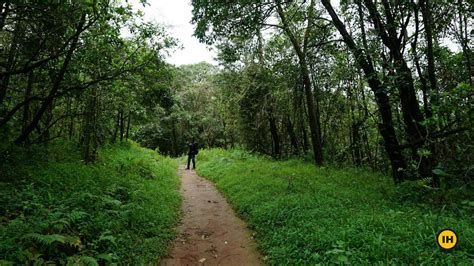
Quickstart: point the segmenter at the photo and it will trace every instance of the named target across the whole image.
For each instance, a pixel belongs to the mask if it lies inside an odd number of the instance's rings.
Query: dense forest
[[[177,66],[165,62],[168,55],[179,51],[179,41],[171,36],[171,28],[144,20],[142,11],[137,11],[128,1],[110,0],[81,0],[77,1],[0,1],[0,138],[1,230],[0,261],[33,262],[45,254],[40,262],[73,263],[95,258],[99,261],[151,262],[146,255],[140,260],[131,257],[141,255],[122,250],[113,253],[118,244],[131,245],[124,236],[114,238],[108,228],[96,229],[79,224],[101,208],[118,211],[121,205],[134,197],[119,194],[136,187],[142,175],[146,180],[164,176],[170,183],[166,184],[170,201],[165,203],[168,214],[156,231],[175,226],[177,217],[176,175],[170,170],[176,163],[137,147],[133,142],[166,156],[179,157],[187,153],[186,143],[195,139],[200,149],[217,148],[248,151],[269,163],[291,160],[310,162],[316,170],[331,167],[346,167],[367,173],[380,173],[388,182],[383,181],[384,186],[414,186],[409,190],[396,190],[412,200],[429,197],[430,208],[445,208],[449,202],[461,208],[457,214],[463,217],[473,210],[474,146],[473,136],[474,106],[473,3],[469,1],[395,0],[247,1],[191,0],[195,38],[217,50],[217,66],[206,62]],[[119,182],[111,177],[131,174],[131,182],[112,186],[110,196],[91,210],[76,210],[77,204],[56,206],[53,199],[64,200],[68,195],[55,195],[54,190],[72,182],[46,176],[55,175],[75,176],[62,162],[76,161],[75,170],[83,172],[85,188],[75,184],[85,193],[76,195],[86,205],[85,192],[100,175],[100,166],[111,173],[107,180]],[[26,226],[28,215],[48,217],[48,210],[58,216],[36,226]],[[165,162],[157,165],[122,154],[127,148],[137,156]],[[162,257],[173,234],[166,233],[159,252],[158,257]],[[286,263],[317,263],[318,259]],[[77,238],[60,237],[66,231],[66,235],[79,234]],[[84,244],[98,235],[100,239],[91,244]],[[87,167],[96,169],[94,173],[85,174]],[[465,228],[473,228],[467,217]],[[36,192],[33,183],[43,184]],[[145,213],[138,224],[147,222]],[[123,229],[133,220],[124,220]],[[208,170],[203,170],[204,175],[214,175]]]
[[[3,4],[2,19],[1,127],[3,144],[14,143],[24,145],[45,143],[58,138],[74,140],[83,147],[85,160],[93,161],[98,145],[132,138],[146,146],[175,156],[181,154],[186,139],[195,137],[202,147],[242,147],[278,158],[297,156],[312,157],[317,165],[343,163],[382,169],[391,168],[394,181],[399,182],[409,179],[430,178],[436,187],[447,172],[456,176],[458,181],[467,181],[472,173],[472,59],[470,38],[472,22],[468,12],[473,8],[468,2],[440,5],[425,1],[341,2],[340,11],[336,12],[330,2],[244,2],[230,6],[224,2],[193,1],[196,34],[202,41],[217,44],[221,67],[204,64],[176,67],[164,63],[164,56],[176,44],[160,26],[142,22],[130,7],[117,3],[83,1],[75,4]],[[130,32],[124,37],[124,28]]]

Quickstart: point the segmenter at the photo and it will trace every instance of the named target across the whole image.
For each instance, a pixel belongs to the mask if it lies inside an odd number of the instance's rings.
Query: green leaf
[[[81,256],[80,259],[80,263],[81,265],[85,265],[98,266],[99,265],[95,258],[87,256]]]
[[[337,261],[341,263],[347,263],[349,260],[347,256],[343,255],[339,255],[337,258]]]
[[[431,171],[436,175],[441,176],[448,176],[450,175],[443,170],[439,168],[436,168]]]
[[[109,262],[113,260],[113,258],[111,254],[107,254],[103,253],[96,256],[99,259],[101,259]]]

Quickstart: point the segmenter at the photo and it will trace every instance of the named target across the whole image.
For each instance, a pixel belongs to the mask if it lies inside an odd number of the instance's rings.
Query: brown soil
[[[261,265],[260,256],[256,249],[256,245],[244,222],[238,218],[224,198],[217,190],[213,184],[205,179],[196,175],[195,171],[181,168],[178,171],[182,179],[181,192],[183,199],[182,205],[183,217],[182,222],[178,228],[179,234],[169,255],[160,262],[160,265]]]

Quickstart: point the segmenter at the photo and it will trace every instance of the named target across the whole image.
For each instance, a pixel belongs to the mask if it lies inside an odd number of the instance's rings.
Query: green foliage
[[[447,194],[449,201],[420,203],[408,198],[398,198],[401,195],[426,193],[421,188],[432,189],[420,183],[406,183],[399,187],[395,187],[388,177],[362,169],[347,168],[341,169],[326,167],[315,168],[311,163],[298,160],[292,160],[276,162],[237,150],[229,151],[214,149],[201,151],[199,173],[213,181],[255,232],[257,242],[269,264],[295,265],[336,264],[425,264],[429,265],[442,264],[472,264],[474,245],[474,222],[472,218],[472,200],[462,200],[454,194]],[[435,241],[436,232],[446,227],[454,229],[458,234],[461,241],[454,251],[448,253],[440,251]],[[473,198],[472,191],[466,188],[456,192],[464,194],[465,199]]]
[[[80,1],[48,1],[30,1],[12,2],[0,4],[2,12],[0,27],[0,69],[0,137],[7,143],[14,142],[28,144],[44,143],[57,138],[79,139],[83,147],[84,157],[87,161],[94,161],[98,147],[108,141],[114,142],[118,139],[128,138],[130,133],[134,132],[133,126],[147,119],[147,114],[154,111],[157,102],[166,107],[172,102],[169,87],[170,73],[163,59],[168,49],[176,45],[174,39],[168,36],[165,28],[155,23],[145,22],[141,13],[135,10],[132,4],[125,1],[84,0]]]
[[[53,144],[47,149],[35,146],[27,150],[18,148],[10,152],[4,163],[0,164],[2,179],[0,186],[1,203],[0,216],[0,263],[19,263],[95,265],[112,263],[137,264],[154,262],[166,254],[168,245],[175,235],[174,228],[178,220],[180,200],[177,190],[179,183],[176,173],[176,164],[171,159],[157,155],[154,151],[144,149],[131,142],[100,148],[98,161],[93,164],[85,165],[75,145],[67,144]]]
[[[223,97],[221,115],[225,125],[230,125],[224,135],[231,139],[229,147],[234,147],[234,142],[250,150],[267,154],[281,153],[274,157],[308,156],[309,147],[327,162],[345,165],[350,164],[385,170],[393,166],[394,180],[432,178],[432,187],[440,186],[442,182],[450,186],[461,186],[472,181],[473,158],[472,129],[472,56],[468,44],[470,40],[468,32],[470,4],[464,1],[449,4],[413,3],[406,2],[377,4],[372,1],[342,1],[335,12],[329,1],[275,1],[271,3],[250,0],[234,2],[232,6],[222,0],[208,1],[192,0],[195,36],[204,42],[215,45],[218,51],[218,60],[223,70],[217,75],[219,93]],[[431,172],[438,163],[442,163],[451,176],[438,182],[438,177]],[[310,144],[310,137],[321,135],[321,143]],[[302,94],[304,86],[312,90]],[[331,20],[311,18],[318,18],[331,16]],[[382,130],[381,123],[391,129]]]
[[[145,95],[146,98],[151,98],[151,105],[156,107],[149,112],[148,122],[145,120],[133,136],[133,139],[145,147],[152,149],[159,148],[162,153],[177,156],[186,151],[186,141],[193,139],[199,143],[200,147],[219,146],[224,146],[224,135],[222,114],[220,109],[222,105],[216,85],[213,81],[218,70],[215,66],[203,62],[201,63],[169,68],[170,79],[162,86],[167,86],[172,88],[167,95],[160,95],[162,102],[155,100],[149,95]]]

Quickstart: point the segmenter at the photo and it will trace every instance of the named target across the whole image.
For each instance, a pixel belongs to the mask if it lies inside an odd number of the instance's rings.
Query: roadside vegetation
[[[133,143],[129,142],[102,147],[98,152],[99,156],[95,163],[85,164],[75,144],[51,144],[46,150],[44,146],[13,150],[0,162],[0,264],[86,264],[91,265],[115,263],[132,264],[155,263],[166,254],[169,243],[175,236],[174,228],[179,218],[180,199],[178,190],[179,182],[176,173],[176,164],[173,160],[159,155],[153,151],[142,148]]]
[[[349,263],[360,264],[474,264],[473,224],[474,202],[474,93],[472,37],[474,1],[371,1],[281,1],[239,0],[187,1],[192,7],[193,36],[214,49],[216,61],[174,66],[167,58],[181,46],[175,29],[147,19],[155,1],[89,0],[0,1],[0,264],[86,264],[153,264],[165,253],[178,218],[179,198],[175,161],[156,154],[178,157],[186,153],[186,142],[193,140],[204,150],[197,158],[198,172],[214,181],[253,228],[267,262],[284,264]],[[435,233],[444,227],[451,227],[459,233],[460,241],[454,252],[441,253],[434,242]]]
[[[419,181],[408,182],[396,187],[387,176],[363,169],[327,167],[315,168],[313,164],[299,159],[283,161],[274,161],[267,157],[257,156],[238,150],[226,151],[221,149],[203,150],[199,155],[198,173],[213,181],[254,231],[258,245],[265,255],[265,261],[270,264],[306,264],[313,265],[318,263],[385,264],[423,264],[427,265],[442,264],[472,265],[474,257],[474,240],[473,201],[462,200],[462,198],[473,198],[472,191],[469,197],[467,188],[445,189],[433,189]],[[451,252],[441,252],[435,241],[436,232],[445,228],[451,228],[456,231],[460,239],[457,247]]]

